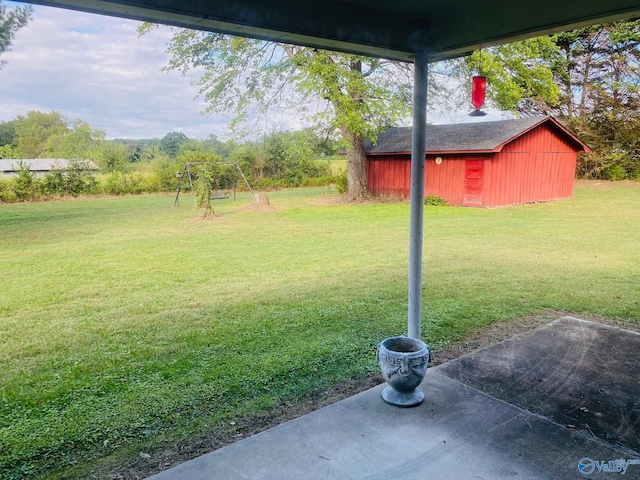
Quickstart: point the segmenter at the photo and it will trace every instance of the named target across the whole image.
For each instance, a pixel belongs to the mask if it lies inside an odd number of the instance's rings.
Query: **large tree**
[[[13,121],[15,132],[15,138],[14,142],[21,152],[24,158],[37,158],[47,156],[47,143],[50,137],[58,135],[66,134],[70,131],[69,122],[59,111],[53,111],[46,113],[38,111],[29,111],[25,116],[19,115]]]
[[[595,150],[592,154],[581,156],[577,172],[584,177],[609,179],[640,178],[640,19],[628,20],[593,26],[551,36],[561,52],[553,66],[554,77],[561,87],[561,101],[554,113]]]
[[[562,88],[562,98],[557,113],[563,117],[576,119],[578,123],[585,124],[589,116],[598,111],[608,111],[614,120],[622,114],[622,120],[626,120],[627,114],[637,112],[640,105],[638,90],[640,86],[640,19],[593,26],[556,35],[551,38],[559,46],[560,56],[553,66],[555,76]]]
[[[182,146],[189,140],[187,136],[183,133],[174,131],[166,134],[162,139],[159,146],[160,149],[172,158],[176,158],[181,152]]]
[[[597,151],[593,154],[584,157],[580,165],[582,175],[597,178],[640,178],[640,20],[632,20],[594,26],[565,33],[554,37],[562,53],[560,59],[554,67],[554,72],[563,90],[561,106],[557,114],[567,119],[569,125]]]
[[[382,130],[409,115],[411,90],[410,71],[403,65],[383,60],[304,47],[206,32],[176,29],[167,49],[170,59],[167,68],[186,72],[191,69],[199,69],[204,73],[196,83],[208,103],[208,113],[233,113],[232,127],[239,128],[250,115],[254,118],[271,113],[276,109],[295,109],[296,115],[306,111],[308,123],[325,123],[339,132],[348,157],[348,199],[358,201],[367,197],[366,160],[364,149],[364,138],[374,138]],[[147,32],[153,26],[147,25],[140,32]]]
[[[0,55],[9,50],[16,32],[21,28],[25,26],[31,17],[32,9],[31,5],[19,6],[8,10],[1,0],[0,1]],[[0,59],[0,70],[6,62]]]
[[[13,129],[13,143],[21,153],[24,158],[52,158],[83,159],[89,157],[104,141],[106,135],[104,131],[93,129],[86,121],[78,119],[71,120],[57,111],[51,111],[46,113],[38,111],[29,111],[25,116],[19,115],[10,122]],[[126,150],[126,146],[120,145]]]
[[[14,121],[10,121],[6,122],[2,121],[0,124],[0,146],[9,145],[14,145],[16,136],[15,129]]]
[[[78,159],[85,159],[96,146],[104,141],[106,134],[103,130],[93,129],[88,122],[78,119],[69,122],[68,130],[60,133],[56,133],[50,136],[47,140],[44,155],[53,158]]]

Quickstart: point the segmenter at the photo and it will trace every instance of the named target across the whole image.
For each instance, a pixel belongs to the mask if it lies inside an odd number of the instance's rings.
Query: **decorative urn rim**
[[[396,336],[392,337],[388,337],[378,344],[378,361],[382,358],[387,362],[401,364],[403,358],[408,358],[408,363],[410,366],[428,363],[430,358],[430,348],[421,340],[403,336]],[[407,344],[413,344],[411,348],[407,348]]]

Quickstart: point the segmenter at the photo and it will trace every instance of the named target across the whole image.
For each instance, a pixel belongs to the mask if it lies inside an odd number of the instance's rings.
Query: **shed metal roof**
[[[430,61],[465,55],[479,48],[588,25],[640,15],[640,0],[539,0],[533,1],[495,0],[361,0],[89,0],[36,0],[31,3],[54,6],[192,28],[233,34],[406,61],[412,61],[418,53],[426,53]]]
[[[460,124],[440,125],[427,125],[426,148],[426,153],[491,153],[501,151],[504,146],[534,128],[546,123],[557,129],[575,144],[578,151],[591,151],[589,147],[581,141],[552,117],[536,117],[530,118]],[[394,127],[380,134],[375,145],[369,140],[365,142],[365,150],[367,154],[402,153],[409,153],[411,149],[412,136],[410,127]]]

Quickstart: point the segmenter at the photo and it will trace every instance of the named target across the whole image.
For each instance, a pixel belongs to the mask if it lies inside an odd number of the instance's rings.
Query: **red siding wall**
[[[409,198],[410,194],[410,155],[390,155],[369,156],[367,164],[368,187],[371,194],[378,197]],[[436,156],[427,155],[426,159],[425,172],[425,195],[436,195],[445,199],[452,205],[462,205],[464,194],[465,156],[441,156],[444,160],[439,166],[435,162]]]
[[[435,164],[436,155],[427,155],[425,169],[425,195],[434,195],[445,199],[451,205],[463,205],[465,190],[465,178],[466,156],[454,155],[439,155],[442,159],[442,164]]]
[[[367,166],[368,189],[371,194],[378,197],[409,198],[411,168],[410,161],[410,155],[378,155],[368,157]]]
[[[506,145],[501,152],[493,154],[473,154],[427,155],[425,169],[425,195],[436,195],[445,199],[451,205],[463,205],[465,200],[465,173],[468,160],[484,160],[482,191],[482,206],[489,207],[571,198],[573,194],[576,160],[576,148],[549,124],[536,128]],[[369,190],[373,196],[387,197],[410,198],[410,154],[369,155],[367,169]],[[434,162],[438,155],[444,160],[439,165]]]
[[[499,206],[571,198],[573,194],[576,160],[577,155],[573,146],[548,125],[542,125],[505,146],[502,152],[497,153],[485,165],[483,206]]]

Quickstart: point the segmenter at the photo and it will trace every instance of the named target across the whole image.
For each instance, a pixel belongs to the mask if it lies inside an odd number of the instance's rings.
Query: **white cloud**
[[[165,73],[159,70],[168,62],[163,49],[171,35],[167,29],[158,29],[138,39],[137,31],[140,22],[47,7],[35,6],[33,21],[16,35],[12,50],[2,56],[8,63],[0,72],[0,120],[8,121],[31,110],[49,111],[56,110],[68,117],[86,120],[95,128],[106,130],[108,137],[127,137],[132,138],[161,137],[173,130],[179,130],[192,138],[203,138],[212,133],[220,136],[225,133],[228,122],[227,116],[204,116],[200,114],[206,107],[202,99],[194,100],[198,92],[189,82],[198,77],[195,71],[186,79],[176,72]]]

